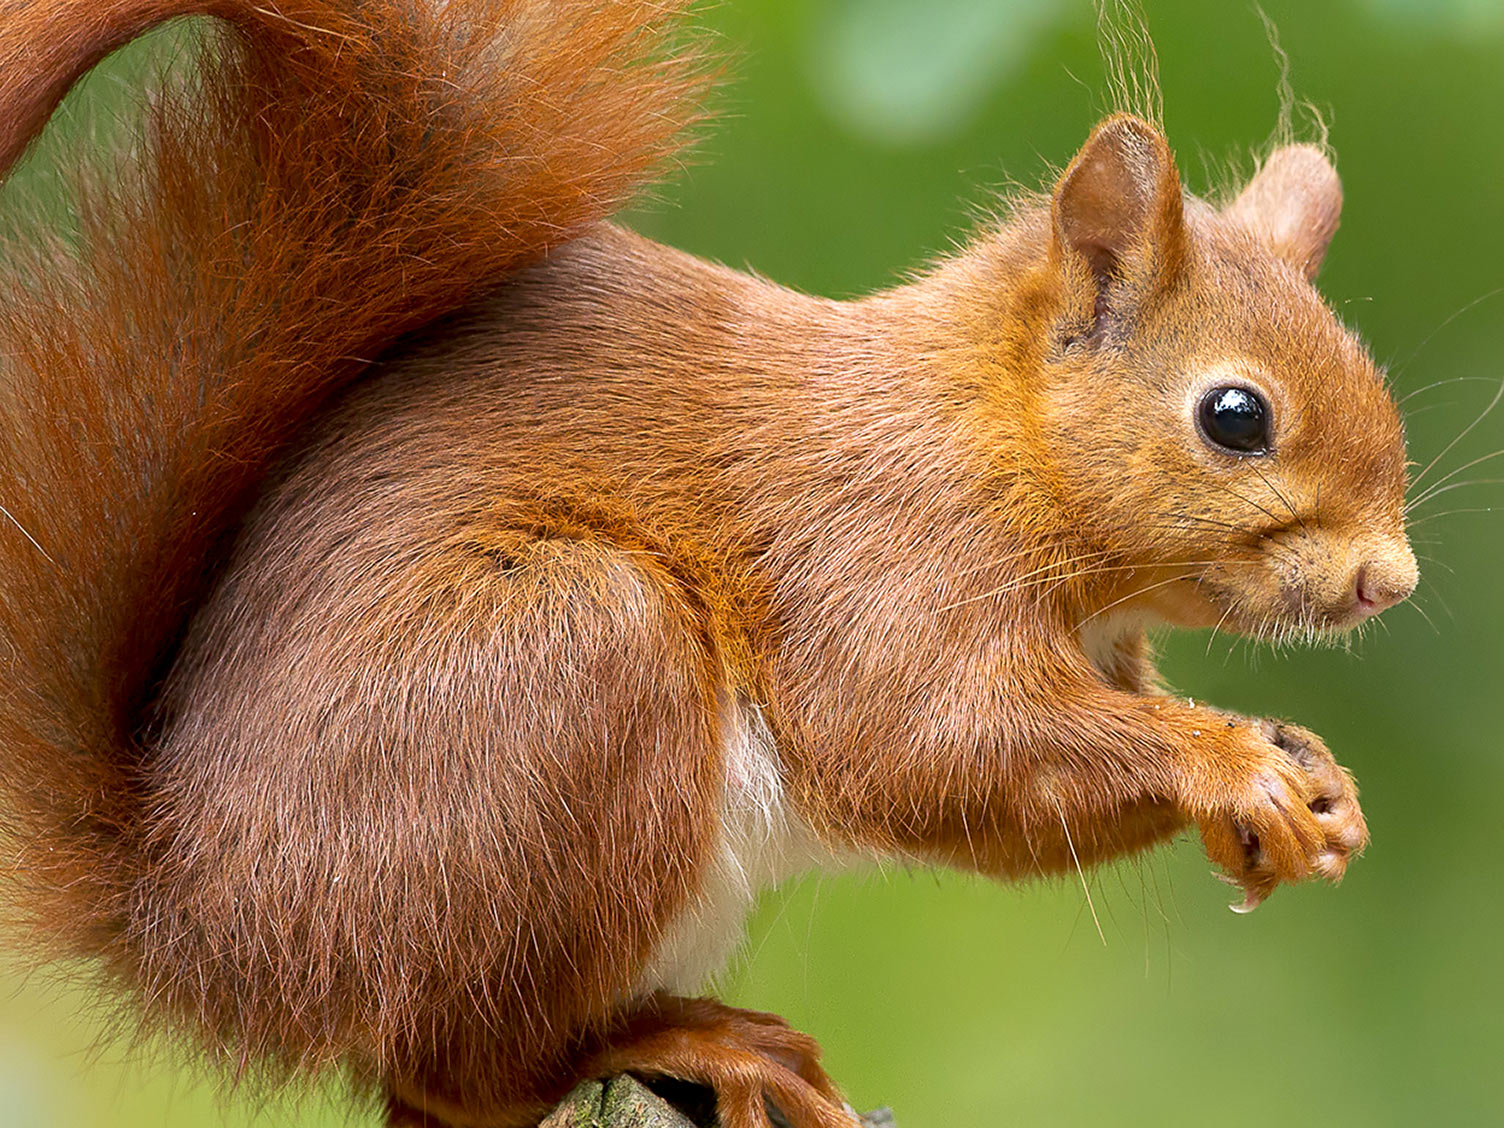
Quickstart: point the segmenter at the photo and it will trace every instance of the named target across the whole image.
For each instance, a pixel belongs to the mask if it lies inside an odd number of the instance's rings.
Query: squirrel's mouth
[[[1357,598],[1339,605],[1327,605],[1309,598],[1295,585],[1266,578],[1264,582],[1236,586],[1214,576],[1200,575],[1186,578],[1187,585],[1193,588],[1214,612],[1213,622],[1180,625],[1210,628],[1280,645],[1295,642],[1319,644],[1339,641],[1372,618],[1373,610]]]

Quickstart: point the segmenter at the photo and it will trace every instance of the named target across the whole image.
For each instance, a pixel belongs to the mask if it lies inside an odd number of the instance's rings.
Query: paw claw
[[[1349,856],[1345,854],[1331,849],[1322,853],[1316,860],[1314,867],[1317,873],[1334,883],[1339,883],[1345,874]]]
[[[1197,814],[1208,855],[1226,872],[1225,881],[1244,890],[1243,900],[1229,908],[1242,915],[1253,911],[1280,884],[1320,877],[1337,883],[1367,841],[1367,831],[1350,774],[1337,764],[1319,738],[1300,727],[1265,721],[1251,723],[1244,730],[1250,745],[1230,751],[1224,787],[1216,800]]]

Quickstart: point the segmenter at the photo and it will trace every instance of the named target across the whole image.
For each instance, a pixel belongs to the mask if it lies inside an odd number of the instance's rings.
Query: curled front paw
[[[1255,908],[1281,883],[1318,877],[1340,882],[1351,858],[1361,852],[1369,838],[1352,776],[1336,762],[1319,737],[1300,727],[1267,720],[1247,723],[1248,749],[1222,803],[1196,817],[1207,854],[1244,893],[1244,900],[1231,908],[1246,913]]]

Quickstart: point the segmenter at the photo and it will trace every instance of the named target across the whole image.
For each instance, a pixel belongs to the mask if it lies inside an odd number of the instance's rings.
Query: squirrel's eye
[[[1264,399],[1257,393],[1242,386],[1219,386],[1208,391],[1201,399],[1198,411],[1198,421],[1204,437],[1212,444],[1230,452],[1242,454],[1264,454],[1270,449],[1270,412]]]

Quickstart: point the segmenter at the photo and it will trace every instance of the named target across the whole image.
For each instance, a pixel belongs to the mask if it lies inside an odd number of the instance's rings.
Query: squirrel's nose
[[[1403,551],[1368,560],[1356,570],[1352,589],[1359,614],[1365,616],[1374,615],[1407,598],[1414,590],[1418,581],[1418,570],[1413,553],[1405,545]]]

